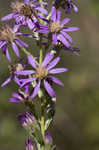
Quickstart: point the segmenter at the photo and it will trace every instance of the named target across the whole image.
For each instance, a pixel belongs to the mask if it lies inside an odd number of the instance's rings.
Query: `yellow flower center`
[[[41,79],[45,78],[48,74],[48,73],[45,67],[39,67],[38,69],[37,67],[36,74],[36,78],[37,76],[40,80]]]
[[[50,26],[50,30],[52,33],[55,32],[56,32],[56,33],[60,31],[63,27],[62,24],[61,26],[59,21],[55,22],[52,22]]]
[[[33,11],[31,6],[24,4],[26,5],[22,6],[21,11],[22,15],[27,16],[25,17],[30,17],[30,19],[32,15],[33,17]]]
[[[33,16],[33,10],[31,6],[18,1],[14,2],[12,2],[11,7],[13,10],[13,12],[19,12],[20,14],[25,16],[28,17],[32,18]]]
[[[9,26],[4,26],[6,27],[2,27],[0,30],[0,40],[3,40],[10,41],[10,42],[14,40],[15,38],[16,40],[16,35],[13,31]]]

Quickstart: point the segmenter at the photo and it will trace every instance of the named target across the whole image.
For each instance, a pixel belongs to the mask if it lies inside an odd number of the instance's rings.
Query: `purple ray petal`
[[[16,43],[20,46],[27,48],[28,48],[28,45],[22,41],[18,39],[16,39]]]
[[[60,32],[72,43],[73,41],[72,42],[72,37],[70,35],[63,31]]]
[[[36,77],[32,77],[34,78],[24,79],[23,78],[24,83],[22,83],[21,87],[20,85],[21,88],[25,86],[25,85],[30,83],[37,79]],[[22,80],[21,79],[21,81],[22,81]]]
[[[8,48],[6,48],[6,56],[9,62],[11,63],[11,59],[8,51]]]
[[[75,5],[73,5],[73,8],[76,13],[78,12],[78,7]]]
[[[25,36],[29,38],[35,38],[33,35],[25,33],[17,32],[16,35],[21,36]]]
[[[52,37],[53,44],[56,44],[57,42],[57,36],[55,32],[54,34],[53,32]]]
[[[25,93],[29,93],[29,86],[27,85],[23,88],[25,88]]]
[[[6,85],[12,80],[13,76],[10,76],[7,80],[2,83],[1,87],[4,87]]]
[[[8,42],[4,41],[1,41],[0,44],[0,48],[1,48]]]
[[[18,98],[20,95],[18,93],[14,93],[13,92],[12,97]]]
[[[20,25],[19,24],[15,24],[13,30],[15,33],[18,32]]]
[[[52,76],[47,77],[50,78],[53,82],[62,86],[64,86],[64,83],[57,78]]]
[[[62,20],[60,24],[64,26],[66,24],[70,21],[70,18],[64,18],[66,19]]]
[[[42,1],[42,2],[39,3],[42,5],[49,5],[47,3]]]
[[[56,66],[56,64],[60,61],[60,57],[55,58],[49,65],[48,64],[47,70],[49,70]]]
[[[27,19],[27,23],[30,30],[33,30],[35,26],[32,20],[31,19]]]
[[[31,66],[36,69],[38,66],[38,65],[35,60],[32,56],[28,55],[27,58],[28,56],[28,61]]]
[[[11,63],[11,59],[9,54],[7,44],[5,44],[2,48],[3,53],[5,54],[9,62]]]
[[[30,5],[30,0],[24,0],[24,3],[28,5],[29,3]]]
[[[0,45],[4,42],[0,40]]]
[[[16,71],[15,74],[20,75],[24,75],[24,76],[33,74],[34,73],[36,72],[32,70],[23,70],[21,71]]]
[[[15,98],[9,98],[10,102],[16,103],[21,102],[19,99]]]
[[[55,92],[49,83],[45,80],[44,81],[44,85],[45,89],[52,98],[55,98],[56,96]]]
[[[14,13],[11,13],[1,18],[1,21],[4,21],[9,20],[13,18]]]
[[[54,74],[58,74],[63,72],[67,72],[69,70],[66,68],[56,68],[51,70],[50,69],[49,73]]]
[[[17,57],[20,57],[18,48],[16,44],[15,43],[15,42],[10,43],[12,44],[12,47]]]
[[[69,27],[65,29],[62,30],[66,32],[78,31],[80,29],[77,27]]]
[[[50,31],[46,29],[39,29],[41,30],[37,30],[36,32],[44,34],[42,33],[48,33]]]
[[[37,10],[44,14],[45,15],[49,14],[48,13],[47,10],[41,7],[37,7],[36,10]]]
[[[54,55],[49,52],[50,53],[47,53],[42,63],[42,67],[46,67],[47,64],[53,59]]]
[[[53,5],[51,11],[51,20],[55,22],[56,20],[56,9]]]
[[[66,47],[70,47],[70,44],[69,43],[61,33],[60,35],[59,33],[58,38]]]
[[[31,98],[33,98],[37,95],[40,88],[40,85],[41,81],[39,81],[35,87],[34,90],[33,95],[32,93]]]
[[[60,21],[61,13],[61,11],[57,11],[57,14],[56,21]]]
[[[40,29],[46,29],[50,28],[46,25],[41,24],[39,25]]]
[[[14,75],[14,82],[18,84],[20,87],[20,80],[16,77],[18,76]]]
[[[38,17],[40,18],[47,23],[49,23],[49,19],[48,21],[43,15],[42,17],[42,14],[38,12]]]

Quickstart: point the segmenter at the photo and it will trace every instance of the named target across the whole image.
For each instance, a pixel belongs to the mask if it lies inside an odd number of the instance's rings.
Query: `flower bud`
[[[49,132],[46,132],[45,135],[45,143],[48,144],[52,144],[52,138]]]
[[[24,128],[25,126],[25,128],[30,126],[34,124],[35,122],[36,124],[36,120],[34,116],[33,116],[28,112],[24,113],[26,114],[21,114],[18,116],[19,120],[21,123]]]
[[[26,142],[26,150],[36,150],[36,147],[34,142],[33,142],[29,139],[27,139]]]

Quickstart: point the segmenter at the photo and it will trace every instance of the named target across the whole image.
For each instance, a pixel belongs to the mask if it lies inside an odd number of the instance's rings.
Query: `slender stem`
[[[26,50],[26,48],[19,46],[23,52],[27,55],[29,55],[33,57],[33,56],[30,52]]]
[[[45,114],[44,108],[45,110],[44,106],[43,101],[41,96],[41,123],[40,121],[41,128],[41,132],[43,139],[44,142],[45,140],[44,141],[45,138],[45,119],[44,112]],[[43,58],[42,44],[42,35],[40,35],[40,51],[39,64],[41,66]],[[45,146],[43,145],[41,145],[41,150],[45,150]]]
[[[41,121],[41,132],[44,142],[45,140],[45,119],[44,112],[44,108],[42,108]],[[41,148],[41,150],[42,150],[46,149],[44,147],[46,146],[42,145]]]
[[[44,142],[45,140],[45,115],[44,115],[45,113],[45,109],[44,102],[41,96],[41,119],[40,123],[41,127],[41,132],[43,139]],[[40,66],[42,64],[43,56],[42,43],[42,35],[40,35],[40,51],[39,64]],[[45,145],[43,145],[45,144],[41,145],[41,150],[45,150]],[[41,18],[40,20],[40,24],[43,24],[43,20]],[[40,0],[38,1],[42,2],[42,0]],[[40,14],[43,16],[43,13]],[[43,7],[43,5],[40,6]]]
[[[39,65],[41,65],[42,64],[43,56],[42,43],[42,35],[40,35],[40,54],[39,61]]]

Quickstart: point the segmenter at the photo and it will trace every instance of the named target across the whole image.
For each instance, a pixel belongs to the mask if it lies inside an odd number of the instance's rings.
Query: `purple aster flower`
[[[41,83],[43,82],[45,89],[49,95],[53,98],[57,97],[56,96],[55,92],[52,87],[50,83],[55,83],[63,86],[63,83],[57,78],[53,76],[53,74],[57,74],[68,71],[68,69],[66,68],[54,68],[59,61],[60,59],[60,57],[58,57],[53,60],[52,60],[54,56],[54,55],[50,53],[47,53],[41,65],[39,65],[35,59],[28,55],[28,60],[30,64],[33,68],[33,70],[30,70],[16,71],[17,76],[18,75],[22,75],[24,76],[31,75],[31,78],[25,79],[21,79],[22,82],[23,80],[23,84],[20,86],[23,87],[28,84],[29,84],[34,81],[36,81],[37,84],[36,85],[34,88],[33,93],[31,96],[31,98],[33,98],[37,95],[40,88]]]
[[[29,90],[28,86],[25,86],[25,91],[24,92],[20,90],[19,91],[18,93],[14,93],[12,94],[12,98],[9,98],[10,102],[16,103],[28,101],[29,97]]]
[[[2,50],[2,51],[6,56],[11,63],[11,59],[8,51],[8,44],[10,43],[12,47],[14,52],[15,52],[16,56],[19,57],[20,55],[19,56],[19,51],[18,46],[24,47],[26,48],[29,46],[18,38],[21,36],[26,36],[30,38],[34,37],[31,35],[22,33],[18,31],[19,27],[18,25],[15,25],[13,29],[9,26],[7,24],[5,27],[1,28],[0,33],[0,47]]]
[[[66,10],[66,13],[70,14],[70,13],[73,8],[74,12],[78,13],[76,12],[78,12],[78,8],[77,7],[73,2],[72,0],[55,0],[55,7],[57,8],[61,7]]]
[[[34,142],[29,139],[27,139],[26,142],[26,150],[36,150],[36,147]]]
[[[18,117],[19,120],[23,127],[27,127],[26,128],[31,126],[32,125],[36,123],[36,119],[35,118],[31,113],[27,112],[24,114],[20,114]]]
[[[10,65],[8,68],[10,72],[11,75],[10,76],[6,81],[2,83],[1,87],[3,87],[8,84],[11,80],[15,80],[13,81],[18,84],[20,87],[20,82],[18,78],[16,73],[14,72],[18,71],[22,71],[24,69],[22,65],[22,64],[19,63],[15,65]]]
[[[53,5],[52,7],[51,14],[51,20],[49,22],[49,26],[45,25],[40,25],[40,29],[36,32],[43,33],[47,33],[51,34],[53,44],[56,44],[54,45],[58,44],[58,42],[64,43],[62,44],[66,46],[66,47],[70,47],[70,43],[71,43],[73,42],[71,36],[67,33],[69,32],[76,31],[80,29],[77,27],[65,27],[65,25],[71,20],[68,18],[66,18],[61,21],[60,20],[61,15],[61,11],[58,10],[57,12],[56,9]]]
[[[20,1],[12,2],[11,7],[13,11],[13,13],[11,13],[1,19],[3,21],[9,20],[11,19],[15,19],[15,21],[16,23],[22,25],[30,27],[28,28],[32,30],[34,29],[38,19],[40,17],[40,13],[42,13],[46,15],[47,15],[47,11],[43,8],[42,9],[41,4],[45,5],[46,3],[41,2],[43,3],[41,3],[36,0],[31,0],[33,1],[28,0],[24,0],[24,2],[18,2]]]

